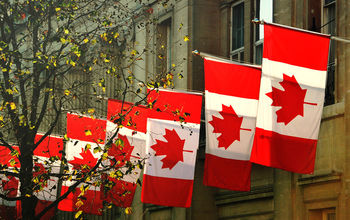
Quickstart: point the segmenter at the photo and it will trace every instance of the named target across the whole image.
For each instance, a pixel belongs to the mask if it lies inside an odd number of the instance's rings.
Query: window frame
[[[244,42],[245,38],[244,33],[244,14],[245,4],[244,0],[240,0],[238,1],[237,1],[232,4],[231,5],[230,10],[231,8],[230,19],[230,59],[232,59],[234,58],[232,57],[237,56],[237,59],[234,59],[235,60],[240,62],[244,61]],[[233,8],[241,4],[242,4],[243,4],[243,42],[243,46],[238,48],[235,48],[233,51]]]

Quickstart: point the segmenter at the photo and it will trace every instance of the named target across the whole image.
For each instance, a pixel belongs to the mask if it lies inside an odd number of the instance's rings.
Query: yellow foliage
[[[189,36],[187,35],[185,36],[184,37],[184,41],[186,42],[190,40]]]
[[[85,135],[87,136],[91,136],[92,134],[90,130],[85,130]]]
[[[125,207],[125,213],[128,215],[132,214],[132,208],[131,207],[127,207],[126,209]]]

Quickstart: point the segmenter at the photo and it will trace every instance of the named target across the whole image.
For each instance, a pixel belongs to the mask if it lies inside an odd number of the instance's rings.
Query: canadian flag
[[[141,197],[141,201],[145,203],[150,203],[158,205],[182,207],[190,207],[191,203],[196,155],[199,142],[199,135],[201,112],[202,98],[201,94],[159,90],[159,92],[151,90],[148,100],[150,106],[155,110],[150,112],[147,123],[146,153],[149,158],[146,162],[144,173]]]
[[[261,72],[261,68],[256,66],[249,66],[221,60],[209,58],[204,58],[205,76],[205,101],[206,123],[207,136],[206,153],[204,175],[204,184],[210,186],[232,190],[246,191],[250,191],[250,177],[251,169],[250,154],[253,143],[256,120],[259,92]]]
[[[34,195],[39,199],[35,209],[35,213],[38,214],[49,205],[56,200],[57,196],[58,181],[58,177],[51,176],[47,181],[45,176],[49,171],[51,175],[52,174],[59,174],[63,149],[63,138],[61,137],[51,135],[46,137],[43,140],[34,151],[34,163],[33,180],[36,184],[37,188],[34,189]],[[55,216],[55,208],[51,208],[41,219],[45,220],[46,219],[48,220]],[[21,219],[21,202],[17,200],[17,217]],[[36,143],[41,140],[44,134],[37,134],[35,138]]]
[[[18,190],[19,186],[19,183],[18,178],[11,176],[7,176],[4,174],[0,174],[0,194],[4,195],[11,198],[12,197],[17,197]],[[4,146],[0,146],[0,166],[7,166],[11,172],[15,167],[17,168],[21,167],[17,157],[15,155],[11,154],[11,150]],[[16,201],[10,201],[3,199],[0,198],[0,219],[16,219],[17,215],[16,210]],[[14,149],[18,152],[19,152],[19,148],[17,146],[13,146]]]
[[[114,168],[106,177],[108,181],[112,182],[113,187],[109,190],[104,190],[104,183],[102,186],[102,195],[103,199],[114,204],[114,205],[122,207],[131,207],[137,185],[138,180],[142,171],[143,161],[145,157],[146,131],[147,115],[148,109],[143,106],[135,106],[131,103],[123,102],[118,100],[108,99],[107,122],[107,129],[106,143],[114,136],[111,147],[108,152],[108,155],[114,159],[110,162]],[[119,172],[122,177],[115,175],[115,172]],[[123,144],[118,145],[118,138]]]
[[[66,143],[66,158],[68,162],[70,170],[78,170],[81,172],[87,172],[97,164],[98,160],[102,156],[102,151],[94,151],[94,149],[102,148],[104,144],[106,133],[106,120],[97,119],[91,117],[67,113],[67,135],[69,139]],[[59,203],[58,208],[63,211],[82,211],[88,214],[102,215],[103,203],[101,196],[100,187],[92,185],[86,190],[82,184],[80,184],[75,191],[70,193],[67,198],[63,200]],[[62,182],[61,195],[67,192],[69,187],[77,181],[73,179]],[[84,194],[83,204],[78,204],[78,198],[82,191]]]
[[[324,94],[326,81],[328,54],[330,37],[325,35],[305,31],[274,24],[265,23],[264,28],[264,44],[262,68],[262,75],[259,99],[256,132],[251,157],[252,162],[299,173],[313,173],[314,167],[315,155],[318,135],[324,100]]]

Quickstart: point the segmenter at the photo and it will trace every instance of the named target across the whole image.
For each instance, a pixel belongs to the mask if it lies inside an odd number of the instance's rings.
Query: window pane
[[[263,44],[260,44],[256,46],[256,52],[255,63],[261,65],[262,63],[262,58],[263,48]]]
[[[335,104],[335,93],[334,95],[335,87],[335,54],[336,42],[333,40],[331,40],[330,45],[329,58],[327,76],[327,81],[325,95],[325,105]],[[325,7],[326,20],[325,18],[325,20],[328,34],[335,35],[335,28],[336,24],[335,15],[335,4],[331,4]]]
[[[232,8],[232,50],[234,50],[244,46],[244,4],[243,2],[237,5]]]

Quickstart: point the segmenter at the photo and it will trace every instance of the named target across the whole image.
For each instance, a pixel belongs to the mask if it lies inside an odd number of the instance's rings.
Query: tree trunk
[[[31,220],[35,219],[35,208],[38,200],[36,196],[34,195],[33,194],[33,185],[32,181],[33,175],[33,158],[32,145],[29,145],[25,144],[20,146],[21,155],[19,156],[21,165],[19,178],[20,180],[20,190],[21,196],[25,196],[21,199],[22,217],[23,220]]]

